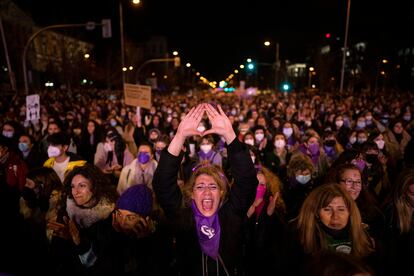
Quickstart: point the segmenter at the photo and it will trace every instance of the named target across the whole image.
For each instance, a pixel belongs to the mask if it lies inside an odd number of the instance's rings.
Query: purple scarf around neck
[[[197,233],[200,246],[202,251],[207,255],[216,260],[217,260],[219,254],[219,250],[220,234],[221,233],[218,214],[217,211],[210,217],[205,217],[198,209],[193,199],[191,205],[195,217]]]
[[[205,160],[213,161],[211,160],[210,160],[214,153],[213,149],[212,151],[211,149],[208,153],[204,153],[204,152],[200,150],[198,153],[200,158],[200,159]]]

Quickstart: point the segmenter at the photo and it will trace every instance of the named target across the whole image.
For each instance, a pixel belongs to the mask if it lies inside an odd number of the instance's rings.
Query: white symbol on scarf
[[[202,225],[200,229],[202,233],[208,237],[210,239],[214,237],[215,235],[215,231],[214,229],[209,227],[206,225]]]

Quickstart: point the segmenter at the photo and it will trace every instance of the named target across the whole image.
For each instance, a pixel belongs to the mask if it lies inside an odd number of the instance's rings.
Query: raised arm
[[[173,139],[170,143],[168,147],[168,152],[175,156],[179,156],[181,150],[186,138],[195,135],[202,135],[196,130],[203,116],[204,112],[204,106],[205,105],[201,104],[196,107],[193,107],[180,123],[178,127],[177,132]]]
[[[197,127],[204,113],[203,106],[199,104],[199,106],[192,108],[185,118],[181,121],[176,134],[170,144],[168,148],[163,150],[160,157],[159,163],[153,177],[153,188],[157,198],[167,217],[172,217],[181,206],[182,200],[182,194],[177,182],[178,172],[181,164],[182,154],[180,155],[182,147],[186,138],[193,135],[201,135],[197,130]]]
[[[212,128],[204,133],[204,135],[215,133],[224,137],[228,146],[228,155],[231,171],[235,181],[231,189],[229,199],[229,203],[237,214],[244,217],[250,205],[253,201],[258,183],[256,172],[247,147],[236,138],[236,135],[233,129],[230,121],[223,111],[220,105],[217,110],[209,104],[205,104],[205,108],[212,125]]]

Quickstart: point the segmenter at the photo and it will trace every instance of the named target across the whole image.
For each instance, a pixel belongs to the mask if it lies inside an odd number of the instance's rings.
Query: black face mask
[[[45,212],[48,211],[49,207],[49,198],[43,197],[41,196],[38,200],[37,202],[39,207],[41,211]]]
[[[23,198],[26,202],[29,208],[33,209],[34,208],[37,206],[37,196],[33,189],[27,188],[29,187],[24,187],[21,194]]]
[[[371,164],[373,164],[377,162],[378,160],[378,155],[376,154],[366,154],[365,157],[366,161]]]
[[[336,142],[335,140],[325,140],[324,144],[329,147],[331,147],[335,146]]]

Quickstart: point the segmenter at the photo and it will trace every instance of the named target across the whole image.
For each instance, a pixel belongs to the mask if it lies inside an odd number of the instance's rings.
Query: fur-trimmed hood
[[[80,207],[76,204],[74,200],[67,198],[67,205],[66,209],[70,219],[74,220],[81,228],[87,228],[99,221],[107,218],[111,214],[115,207],[115,203],[111,202],[107,198],[102,198],[94,207],[88,208]]]

